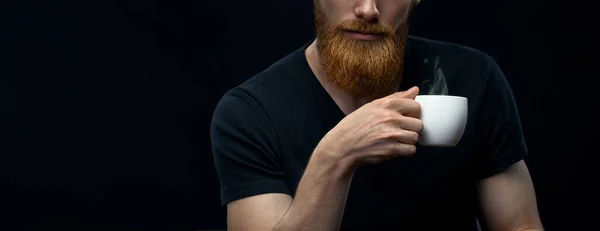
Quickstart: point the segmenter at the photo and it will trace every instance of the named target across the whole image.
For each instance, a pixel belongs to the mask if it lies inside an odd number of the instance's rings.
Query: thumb
[[[405,91],[395,93],[395,96],[398,97],[404,98],[415,99],[419,92],[419,88],[416,86],[413,87]]]

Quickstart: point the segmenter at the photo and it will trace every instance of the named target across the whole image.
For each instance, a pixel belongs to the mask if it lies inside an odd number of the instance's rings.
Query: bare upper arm
[[[479,183],[479,187],[480,199],[485,220],[491,231],[508,231],[532,229],[535,230],[543,230],[542,225],[539,217],[534,189],[528,169],[523,161],[519,161],[500,173],[485,179]]]
[[[276,225],[286,212],[290,206],[293,200],[290,195],[279,193],[268,193],[249,197],[227,203],[227,222],[228,230],[233,231],[238,231],[242,230],[247,231],[265,231],[270,230]]]

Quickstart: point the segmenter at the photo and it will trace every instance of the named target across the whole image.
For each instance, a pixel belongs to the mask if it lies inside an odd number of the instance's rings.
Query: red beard
[[[408,35],[408,19],[394,32],[392,28],[379,24],[372,24],[357,20],[351,21],[345,21],[334,27],[329,25],[319,3],[314,1],[317,38],[317,47],[321,64],[331,83],[340,89],[355,97],[370,97],[376,95],[393,84],[403,68],[405,46]],[[356,31],[382,34],[383,38],[371,41],[349,39],[344,35],[344,31]]]

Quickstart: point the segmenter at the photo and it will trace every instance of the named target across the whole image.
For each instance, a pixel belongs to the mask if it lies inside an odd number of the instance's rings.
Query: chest
[[[383,225],[392,222],[415,225],[415,227],[429,227],[431,219],[442,221],[446,224],[463,222],[468,225],[473,222],[473,208],[475,196],[475,180],[472,173],[476,164],[471,147],[472,141],[470,135],[466,134],[458,145],[452,148],[439,148],[418,146],[416,155],[409,158],[400,158],[373,165],[365,165],[358,168],[354,175],[348,195],[343,223],[352,227],[363,225],[371,226],[377,224]],[[299,144],[288,153],[291,157],[285,165],[285,174],[290,188],[294,194],[313,149],[318,143],[321,137],[313,137],[310,143]],[[365,230],[371,229],[365,226]]]
[[[467,130],[458,145],[454,147],[433,147],[417,146],[417,154],[413,157],[393,159],[379,164],[361,166],[356,172],[352,184],[354,188],[367,188],[371,191],[381,191],[380,195],[397,193],[401,191],[404,194],[415,194],[445,190],[451,190],[459,185],[463,185],[472,181],[471,177],[476,165],[475,140],[471,132],[472,128],[467,125]],[[294,192],[302,176],[314,149],[325,134],[330,130],[329,126],[307,125],[298,128],[295,138],[291,140],[281,159],[289,186]],[[394,185],[401,185],[408,186],[409,190],[399,188]]]

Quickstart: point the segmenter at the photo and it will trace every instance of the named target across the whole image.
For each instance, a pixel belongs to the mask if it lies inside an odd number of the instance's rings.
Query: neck
[[[329,81],[327,76],[319,61],[319,56],[316,43],[317,43],[316,39],[305,51],[305,55],[312,71],[318,80],[331,97],[342,111],[347,115],[366,104],[376,99],[381,98],[394,93],[397,91],[400,85],[402,77],[402,71],[400,71],[393,83],[371,97],[355,97],[339,89]]]

